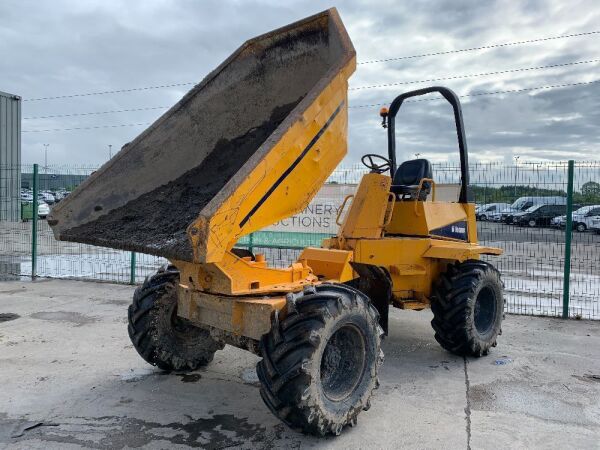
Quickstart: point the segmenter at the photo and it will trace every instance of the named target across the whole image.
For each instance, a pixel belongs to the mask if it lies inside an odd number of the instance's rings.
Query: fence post
[[[571,264],[571,251],[572,229],[573,194],[574,174],[574,160],[569,160],[568,165],[567,203],[565,234],[565,249],[563,293],[563,306],[562,317],[566,319],[569,315],[570,278]]]
[[[32,267],[31,270],[31,277],[33,281],[36,277],[37,273],[37,233],[38,211],[38,164],[33,164],[33,191],[32,214],[32,237],[31,260]]]
[[[249,237],[248,249],[252,254],[253,252],[253,233],[250,233],[248,237]]]
[[[136,283],[135,268],[136,270],[136,254],[135,252],[131,252],[130,263],[130,279],[129,284],[131,285],[135,285]]]

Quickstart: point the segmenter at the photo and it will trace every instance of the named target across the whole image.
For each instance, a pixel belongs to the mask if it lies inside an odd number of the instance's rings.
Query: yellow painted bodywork
[[[247,297],[230,297],[207,293],[192,288],[181,282],[178,293],[178,315],[196,323],[217,328],[237,335],[246,336],[257,340],[271,329],[271,318],[273,311],[280,310],[284,307],[286,301],[284,296],[271,296],[267,298]]]
[[[391,180],[389,176],[380,174],[369,174],[364,176],[347,214],[345,222],[337,237],[324,240],[323,248],[353,251],[353,262],[384,267],[391,276],[393,300],[399,307],[419,309],[427,306],[433,283],[450,263],[479,258],[481,254],[500,255],[501,249],[478,245],[474,208],[473,204],[427,201],[401,200],[382,194],[380,186],[390,186]],[[459,222],[467,222],[467,241],[435,235],[432,231]],[[361,223],[369,223],[368,234],[363,232],[366,227],[352,228]],[[386,217],[387,211],[393,211],[390,218]],[[355,201],[360,198],[369,201]]]
[[[343,282],[353,279],[355,276],[352,268],[350,264],[353,258],[353,251],[318,248],[309,248],[303,250],[298,259],[303,264],[305,264],[312,269],[313,273],[318,279],[333,280],[337,280]]]
[[[428,306],[433,284],[446,269],[448,264],[479,258],[481,254],[500,255],[500,249],[478,245],[474,209],[472,204],[399,200],[390,191],[391,181],[390,176],[370,173],[364,176],[354,196],[347,199],[348,205],[337,236],[323,241],[322,248],[305,248],[296,262],[286,269],[269,268],[262,256],[240,258],[227,249],[218,262],[198,264],[178,261],[174,262],[181,271],[180,314],[197,323],[202,323],[249,337],[259,336],[269,328],[265,317],[285,307],[285,298],[282,294],[301,290],[306,285],[325,281],[346,282],[358,276],[351,264],[356,263],[383,267],[389,274],[392,284],[392,302],[399,307],[409,309],[422,309]],[[467,224],[466,241],[433,235],[432,231],[457,222]],[[310,165],[304,169],[307,176],[312,169]]]
[[[467,220],[467,212],[468,204],[437,202],[409,201],[399,201],[395,203],[392,219],[390,223],[385,230],[388,234],[396,234],[416,236],[428,236],[431,230],[434,230],[448,224]]]
[[[317,277],[306,261],[301,260],[284,269],[269,268],[263,260],[252,261],[248,258],[240,258],[231,252],[233,245],[242,237],[305,209],[327,178],[347,153],[348,92],[348,79],[356,67],[356,59],[354,55],[320,92],[309,106],[303,110],[300,120],[296,120],[279,138],[277,142],[240,184],[230,190],[224,188],[218,195],[229,193],[221,202],[217,202],[220,206],[208,216],[200,216],[187,230],[194,254],[194,262],[173,261],[192,288],[208,293],[238,296],[272,294],[301,290],[304,285],[317,282]],[[316,263],[317,269],[342,278],[350,278],[348,263],[337,272],[327,269],[320,269],[330,263],[324,262],[320,265]],[[336,258],[326,257],[332,265]]]
[[[428,306],[433,284],[450,263],[479,258],[481,254],[500,254],[502,250],[478,245],[474,205],[448,202],[403,200],[390,192],[391,178],[387,175],[372,173],[364,175],[355,194],[347,198],[338,236],[323,241],[322,248],[305,248],[296,263],[285,269],[269,268],[261,254],[254,258],[236,256],[231,250],[239,238],[294,214],[305,208],[346,153],[347,113],[347,82],[357,63],[353,59],[338,73],[304,112],[301,120],[294,122],[238,187],[217,194],[228,196],[220,201],[218,209],[208,216],[200,216],[187,230],[194,253],[194,262],[173,261],[181,273],[178,314],[196,323],[208,325],[239,335],[256,339],[269,330],[272,313],[285,307],[285,293],[300,291],[304,286],[325,281],[346,282],[359,276],[351,265],[355,263],[382,267],[388,272],[392,282],[392,302],[401,308],[420,309]],[[467,240],[460,240],[435,235],[435,230],[456,223],[467,223]]]
[[[209,217],[200,216],[187,230],[194,252],[194,262],[199,263],[217,263],[222,261],[224,254],[243,236],[288,217],[304,209],[347,153],[347,128],[348,120],[347,97],[348,79],[357,66],[354,56],[321,92],[313,103],[305,109],[300,120],[295,122],[249,174]],[[240,226],[242,221],[278,181],[279,176],[293,166],[294,168],[269,195],[246,223]],[[301,156],[339,107],[339,111],[303,157]],[[300,161],[294,166],[299,157]]]
[[[354,239],[364,238],[368,239],[381,237],[386,220],[390,213],[390,208],[388,200],[393,197],[390,196],[391,177],[383,177],[377,174],[371,173],[363,176],[358,188],[352,199],[351,205],[341,224],[338,236],[345,239]]]
[[[302,289],[304,285],[318,281],[317,277],[312,274],[312,270],[305,263],[299,262],[292,264],[289,268],[280,269],[268,267],[262,255],[256,255],[256,262],[246,258],[240,258],[227,250],[220,262],[208,264],[199,264],[180,261],[173,261],[181,273],[180,278],[188,283],[195,289],[211,293],[229,295],[254,295],[298,291]]]

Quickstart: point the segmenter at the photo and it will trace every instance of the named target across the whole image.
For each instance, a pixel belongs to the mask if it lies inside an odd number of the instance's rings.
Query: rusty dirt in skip
[[[65,233],[64,239],[92,243],[99,245],[114,246],[114,242],[124,242],[120,249],[153,253],[164,257],[192,261],[192,249],[186,233],[187,227],[197,218],[198,214],[248,160],[299,102],[301,98],[294,102],[275,108],[269,119],[258,126],[250,129],[244,134],[232,140],[221,139],[210,154],[218,157],[207,158],[203,163],[187,172],[177,179],[137,198],[107,215],[101,216],[96,220],[72,229]]]

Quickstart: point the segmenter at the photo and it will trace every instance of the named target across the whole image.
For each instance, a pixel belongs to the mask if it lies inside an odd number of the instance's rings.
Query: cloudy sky
[[[338,2],[337,6],[356,48],[360,64],[351,80],[349,152],[347,163],[356,162],[362,153],[386,151],[385,133],[378,117],[379,106],[361,106],[388,103],[402,91],[439,83],[454,89],[462,98],[471,160],[511,160],[517,154],[524,160],[600,159],[600,83],[589,83],[599,79],[600,4],[597,0],[497,1],[427,1],[357,0]],[[49,164],[97,165],[107,160],[109,143],[114,151],[132,139],[241,44],[244,40],[332,6],[330,2],[313,1],[205,0],[100,1],[56,0],[50,1],[1,0],[0,9],[0,90],[23,97],[23,163],[44,162],[44,144],[49,144]],[[399,120],[399,150],[406,158],[418,153],[434,161],[456,160],[450,108],[441,100],[407,104]],[[411,58],[403,57],[590,32],[586,35],[531,43]],[[491,95],[487,93],[567,84],[576,86]],[[82,94],[175,84],[183,85],[100,95]]]

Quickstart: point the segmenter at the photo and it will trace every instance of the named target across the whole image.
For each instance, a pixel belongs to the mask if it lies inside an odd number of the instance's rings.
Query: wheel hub
[[[484,287],[478,294],[476,299],[474,311],[474,321],[476,330],[481,334],[486,334],[492,328],[496,318],[496,297],[493,290],[488,287]]]
[[[349,396],[360,382],[366,365],[365,354],[365,341],[359,330],[354,325],[345,325],[337,330],[330,338],[325,348],[321,359],[320,370],[320,378],[324,394],[330,399],[336,401],[343,400]]]

